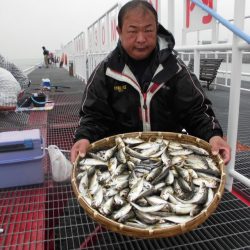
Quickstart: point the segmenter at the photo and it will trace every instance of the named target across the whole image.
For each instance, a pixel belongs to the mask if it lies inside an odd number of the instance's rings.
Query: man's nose
[[[142,43],[146,41],[146,40],[144,32],[138,32],[137,37],[137,42]]]

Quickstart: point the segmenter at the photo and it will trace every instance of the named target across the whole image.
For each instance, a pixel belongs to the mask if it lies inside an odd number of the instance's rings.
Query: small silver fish
[[[116,136],[118,137],[115,137],[115,142],[119,150],[121,149],[125,150],[125,144],[123,140],[120,136]]]
[[[170,208],[172,212],[176,213],[178,215],[185,215],[190,214],[190,212],[197,206],[193,204],[189,204],[189,206],[182,206],[182,204],[175,204],[177,205],[169,203]]]
[[[208,167],[208,165],[206,161],[201,157],[197,155],[191,154],[190,156],[189,154],[185,160],[186,166],[187,164],[190,168],[195,169],[207,169]]]
[[[188,149],[182,149],[178,150],[175,150],[168,153],[172,156],[184,156],[188,155],[193,154],[193,151]]]
[[[78,163],[81,165],[85,165],[94,166],[92,165],[96,166],[101,165],[108,166],[108,163],[104,161],[99,160],[91,158],[85,158]]]
[[[97,178],[97,174],[95,173],[91,179],[89,185],[89,190],[90,194],[94,195],[98,189],[99,188],[99,184]]]
[[[149,196],[144,198],[148,201],[149,204],[153,206],[154,205],[163,204],[167,204],[167,201],[163,199],[158,196]]]
[[[159,219],[161,218],[153,215],[151,215],[147,213],[142,212],[138,210],[135,210],[136,217],[141,221],[146,224],[149,225],[153,225],[159,222],[160,222],[161,219]]]
[[[126,163],[127,161],[125,153],[123,149],[121,149],[123,148],[119,149],[116,156],[118,161],[121,163]]]
[[[129,213],[132,208],[132,205],[129,203],[126,204],[121,208],[118,210],[114,212],[113,211],[112,218],[115,218],[113,219],[117,220],[122,217],[126,215],[128,213]]]
[[[155,168],[146,176],[146,180],[150,182],[156,178],[158,175],[159,177],[159,175],[162,171],[163,167],[157,167],[159,168]]]
[[[160,204],[152,206],[146,207],[142,207],[133,202],[131,202],[131,205],[136,209],[142,212],[148,213],[150,212],[154,212],[162,210],[166,205],[167,204]]]
[[[179,150],[183,149],[183,148],[180,143],[175,142],[173,141],[169,141],[169,143],[168,147],[169,151],[175,150]]]
[[[119,194],[119,193],[115,195],[114,198],[114,204],[119,205],[117,206],[122,206],[126,203],[124,198],[122,198]]]
[[[208,190],[204,182],[202,182],[197,193],[195,193],[193,197],[189,200],[182,200],[178,198],[176,199],[179,200],[181,203],[186,204],[203,204],[207,201],[208,195]]]
[[[123,138],[124,143],[131,146],[143,143],[146,142],[142,139],[140,138],[126,137],[128,138]]]
[[[101,204],[103,200],[103,195],[104,197],[103,193],[103,189],[100,185],[98,189],[96,192],[93,196],[93,199],[91,204],[94,208],[98,208]]]
[[[212,201],[214,197],[214,193],[212,189],[210,187],[208,190],[208,195],[206,203],[205,202],[204,207],[208,207]]]
[[[104,203],[103,202],[99,210],[102,214],[107,215],[111,214],[112,212],[113,207],[114,203],[114,197],[112,197],[108,198]]]
[[[200,178],[193,179],[193,183],[196,185],[200,186],[202,182],[207,186],[205,187],[212,188],[217,188],[218,186],[218,182],[215,180],[210,178],[198,177]]]
[[[159,147],[159,144],[155,142],[145,142],[141,144],[134,147],[133,148],[133,149],[137,149],[144,150],[149,149],[156,146],[157,147]]]
[[[130,219],[135,218],[135,214],[131,209],[128,213],[118,219],[119,224],[120,223],[124,223]]]
[[[107,150],[106,150],[105,154],[103,158],[104,158],[104,161],[108,161],[112,156],[113,158],[114,153],[116,152],[117,146],[116,144],[115,146]]]
[[[145,156],[132,149],[127,146],[125,148],[126,154],[127,152],[130,156],[141,159],[141,160],[148,159],[148,156]]]
[[[174,191],[172,186],[165,186],[167,187],[163,188],[160,194],[160,197],[165,200],[167,201],[169,197],[170,194],[173,195]]]
[[[140,178],[132,187],[129,193],[127,198],[129,202],[133,201],[137,198],[138,198],[141,192],[142,192],[143,186],[143,182],[144,182],[143,178]]]
[[[204,149],[191,144],[181,144],[183,147],[191,150],[195,153],[201,155],[209,156],[207,155],[209,155],[209,152],[208,151]]]

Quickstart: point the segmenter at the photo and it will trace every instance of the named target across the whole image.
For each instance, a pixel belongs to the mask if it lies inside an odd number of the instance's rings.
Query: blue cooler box
[[[31,130],[18,131],[2,132],[0,134],[0,188],[4,188],[42,183],[43,183],[44,179],[44,172],[42,163],[42,159],[45,155],[42,137],[39,129],[33,129]]]

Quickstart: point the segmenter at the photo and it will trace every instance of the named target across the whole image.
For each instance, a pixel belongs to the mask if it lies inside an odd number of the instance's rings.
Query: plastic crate
[[[0,188],[4,188],[42,183],[43,183],[44,179],[44,173],[43,169],[42,160],[45,154],[44,150],[42,137],[39,129],[32,129],[34,130],[14,131],[8,132],[4,132],[0,133]]]

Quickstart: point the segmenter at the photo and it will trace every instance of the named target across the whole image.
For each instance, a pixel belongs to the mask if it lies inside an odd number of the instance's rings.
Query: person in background
[[[225,163],[229,163],[231,156],[230,147],[222,137],[223,131],[213,111],[211,102],[206,96],[197,77],[189,71],[185,64],[179,59],[177,53],[173,50],[175,43],[173,35],[158,23],[157,13],[150,3],[144,1],[135,0],[127,3],[120,9],[118,16],[118,28],[119,40],[117,46],[95,69],[89,79],[83,97],[80,113],[80,120],[79,125],[74,134],[74,144],[71,150],[71,162],[75,161],[78,154],[84,157],[90,143],[109,136],[122,133],[144,131],[164,131],[181,133],[184,128],[188,134],[204,139],[210,143],[213,155],[220,153]]]
[[[49,66],[49,52],[45,47],[45,46],[42,47],[43,51],[44,59],[45,67],[48,68]]]
[[[51,65],[55,63],[54,55],[51,51],[49,54],[49,64],[51,64]]]

